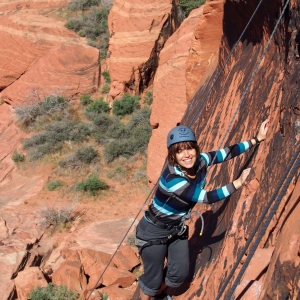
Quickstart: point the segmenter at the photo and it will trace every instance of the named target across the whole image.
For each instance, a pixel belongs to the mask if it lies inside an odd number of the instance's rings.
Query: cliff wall
[[[205,231],[203,237],[199,237],[200,221],[195,217],[191,225],[191,265],[190,276],[184,287],[173,292],[177,299],[215,299],[221,286],[254,228],[264,208],[277,187],[293,155],[298,149],[300,133],[299,128],[300,117],[299,112],[299,19],[300,1],[291,1],[288,6],[253,79],[252,75],[269,40],[278,19],[283,9],[283,1],[264,1],[258,10],[218,80],[214,81],[259,2],[254,0],[250,2],[227,0],[224,5],[223,34],[220,48],[218,65],[214,72],[197,91],[188,106],[181,124],[190,125],[195,130],[201,150],[206,151],[249,139],[255,135],[261,122],[268,117],[271,121],[267,140],[244,155],[224,164],[212,167],[209,172],[207,190],[213,189],[234,180],[245,167],[252,167],[248,182],[242,189],[223,202],[207,207],[200,205],[195,208],[202,211],[205,221]],[[299,250],[300,224],[296,217],[299,212],[299,171],[298,167],[271,222],[261,240],[248,269],[235,293],[236,299],[299,299],[299,275],[296,270],[299,264]],[[249,254],[249,249],[238,266],[238,271]],[[161,143],[165,143],[165,136],[161,136]],[[245,95],[249,83],[249,91]],[[243,102],[239,105],[241,98]]]

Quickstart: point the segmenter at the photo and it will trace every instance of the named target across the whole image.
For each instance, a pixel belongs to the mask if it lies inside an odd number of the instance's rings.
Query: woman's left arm
[[[201,153],[200,156],[204,159],[207,166],[214,164],[217,164],[226,161],[235,157],[245,152],[253,146],[260,143],[262,141],[266,139],[267,132],[268,130],[268,125],[269,121],[267,118],[261,125],[258,133],[257,136],[247,141],[241,142],[237,144],[214,151],[213,151],[206,153]]]

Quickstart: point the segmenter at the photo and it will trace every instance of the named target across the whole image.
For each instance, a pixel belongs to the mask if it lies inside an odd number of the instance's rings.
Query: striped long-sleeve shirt
[[[166,223],[169,223],[178,220],[182,217],[197,203],[213,203],[224,199],[236,191],[235,186],[231,183],[211,191],[207,191],[204,189],[205,183],[205,179],[207,171],[207,167],[213,164],[217,164],[233,158],[243,153],[253,146],[252,145],[251,141],[245,141],[222,149],[200,154],[195,163],[196,175],[195,179],[192,179],[185,175],[178,167],[167,164],[162,172],[157,190],[149,209],[156,218]]]

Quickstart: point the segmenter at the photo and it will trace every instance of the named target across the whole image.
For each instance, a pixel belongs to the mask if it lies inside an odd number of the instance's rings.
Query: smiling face
[[[200,153],[199,148],[196,142],[182,142],[171,145],[168,150],[168,160],[169,164],[173,166],[178,165],[182,166],[184,168],[189,169],[193,167]]]
[[[185,149],[182,148],[178,150],[175,155],[175,158],[178,164],[186,169],[192,169],[196,161],[197,155],[195,148]]]

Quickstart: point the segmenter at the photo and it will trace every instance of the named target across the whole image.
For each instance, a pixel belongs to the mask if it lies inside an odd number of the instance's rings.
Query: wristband
[[[260,144],[260,142],[256,136],[252,138],[256,141],[256,144]]]

